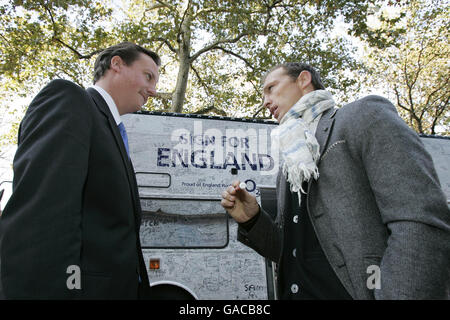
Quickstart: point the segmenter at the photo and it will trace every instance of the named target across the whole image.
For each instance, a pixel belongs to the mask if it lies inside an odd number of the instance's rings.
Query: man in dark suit
[[[1,282],[5,299],[127,299],[148,298],[150,287],[140,245],[139,233],[141,209],[133,167],[129,157],[126,133],[119,116],[140,110],[150,96],[154,96],[159,76],[160,59],[157,54],[132,43],[125,42],[101,51],[95,62],[94,87],[85,90],[71,82],[63,80],[54,80],[41,90],[31,103],[20,125],[17,150],[14,160],[13,193],[1,217],[0,224]]]
[[[280,299],[448,299],[450,291],[450,212],[431,158],[416,133],[412,131],[398,115],[394,106],[387,100],[378,96],[369,96],[336,109],[331,94],[325,90],[318,74],[311,66],[299,63],[287,63],[271,69],[264,81],[264,104],[281,124],[272,132],[275,145],[279,147],[282,163],[277,182],[277,218],[274,222],[269,214],[259,207],[255,199],[235,182],[222,193],[222,204],[239,224],[238,239],[264,256],[277,263],[278,269],[277,287]]]

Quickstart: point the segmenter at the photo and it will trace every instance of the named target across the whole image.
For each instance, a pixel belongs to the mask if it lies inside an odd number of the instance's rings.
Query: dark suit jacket
[[[356,299],[446,299],[450,297],[450,212],[431,158],[416,133],[411,130],[397,114],[395,107],[386,99],[376,96],[369,96],[338,109],[326,111],[321,117],[316,132],[321,154],[318,165],[320,177],[309,184],[307,202],[308,213],[320,243],[337,276],[351,296]],[[283,246],[282,235],[286,205],[290,200],[289,184],[281,173],[277,182],[278,217],[275,223],[265,211],[259,217],[254,226],[249,232],[240,226],[238,234],[239,240],[275,262],[279,262]],[[379,267],[380,288],[374,287],[375,271]]]
[[[13,193],[1,217],[0,226],[1,279],[5,298],[20,299],[137,299],[139,290],[144,295],[150,288],[140,246],[139,231],[141,210],[134,172],[115,121],[106,103],[95,89],[85,90],[66,80],[56,80],[51,82],[35,97],[22,120],[19,134],[18,147],[14,160]],[[81,289],[68,289],[67,282],[76,273],[67,269],[71,266],[78,266],[81,271]],[[138,271],[142,279],[139,286]]]

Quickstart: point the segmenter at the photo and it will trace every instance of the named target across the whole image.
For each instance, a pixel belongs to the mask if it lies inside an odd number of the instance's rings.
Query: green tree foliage
[[[419,133],[434,134],[450,134],[450,112],[449,108],[450,90],[450,66],[449,62],[450,54],[449,36],[450,30],[450,8],[447,1],[437,1],[411,0],[405,10],[404,18],[399,21],[402,27],[408,32],[394,40],[394,45],[381,50],[372,48],[367,58],[367,62],[370,67],[372,82],[386,88],[395,103],[400,114],[407,123]],[[378,29],[388,29],[381,19]],[[389,13],[381,11],[377,13],[382,17]]]
[[[65,0],[57,1],[34,0],[30,1],[16,1],[0,6],[0,33],[1,37],[0,48],[1,56],[0,69],[2,81],[9,80],[11,84],[8,89],[26,86],[41,84],[56,77],[69,79],[81,85],[85,84],[91,75],[90,68],[90,59],[103,48],[114,41],[111,34],[103,27],[109,23],[112,10],[104,8],[100,1],[82,0]]]
[[[63,78],[71,80],[82,86],[91,82],[92,64],[94,55],[102,48],[115,41],[107,30],[111,17],[112,10],[104,7],[100,1],[82,0],[47,1],[42,0],[36,1],[20,1],[0,2],[0,98],[0,110],[2,125],[0,132],[0,158],[5,154],[8,144],[15,144],[16,140],[18,125],[24,113],[25,106],[20,105],[21,98],[31,98],[48,80],[56,78]]]
[[[343,16],[346,22],[352,22],[351,30],[355,29],[362,34],[364,17],[371,1],[254,0],[249,1],[218,1],[181,1],[131,2],[127,12],[140,13],[129,16],[128,21],[121,26],[122,37],[133,36],[130,40],[142,43],[146,41],[161,43],[160,50],[173,59],[178,65],[177,79],[172,89],[168,88],[166,96],[172,100],[162,104],[160,108],[168,108],[176,112],[201,112],[208,109],[220,114],[251,114],[258,110],[261,100],[259,86],[259,81],[263,72],[275,64],[288,60],[309,62],[320,69],[327,85],[345,95],[357,85],[352,77],[346,76],[345,72],[360,67],[354,59],[352,46],[342,38],[331,34],[338,16]],[[134,33],[135,29],[143,32]]]
[[[46,0],[20,1],[16,0],[0,6],[0,50],[2,58],[0,67],[3,90],[14,90],[23,94],[55,77],[70,79],[84,87],[90,83],[92,64],[98,52],[108,46],[124,40],[133,41],[157,51],[161,54],[164,63],[158,99],[150,101],[147,107],[151,109],[164,109],[179,112],[208,112],[232,115],[237,113],[250,115],[256,111],[260,103],[259,80],[264,71],[274,64],[288,60],[300,60],[313,64],[320,69],[329,86],[333,89],[348,92],[357,83],[343,71],[358,68],[351,45],[340,37],[331,35],[337,17],[341,16],[351,25],[350,32],[360,35],[365,34],[365,13],[374,1],[262,0],[228,1],[222,0],[146,1],[124,0],[120,10],[117,5],[118,1],[111,2],[83,0]]]

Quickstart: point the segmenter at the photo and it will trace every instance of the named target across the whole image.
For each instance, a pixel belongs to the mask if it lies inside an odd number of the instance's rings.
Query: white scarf
[[[314,120],[318,116],[335,105],[333,98],[331,93],[325,90],[315,90],[301,97],[287,113],[282,118],[278,127],[271,132],[272,144],[276,148],[278,147],[281,157],[281,163],[282,171],[287,180],[290,184],[291,191],[294,192],[305,192],[302,188],[303,181],[309,181],[312,176],[317,181],[319,174],[316,164],[320,156],[319,151],[320,147],[313,133],[310,132],[309,126]],[[299,194],[299,203],[302,196]]]

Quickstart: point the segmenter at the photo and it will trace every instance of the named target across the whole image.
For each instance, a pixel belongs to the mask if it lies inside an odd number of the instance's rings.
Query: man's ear
[[[297,79],[297,83],[299,84],[300,88],[304,90],[306,88],[311,84],[312,79],[311,74],[309,71],[303,70],[299,75]]]
[[[114,56],[111,58],[110,69],[116,72],[119,72],[123,64],[123,61],[121,57],[119,56]]]

